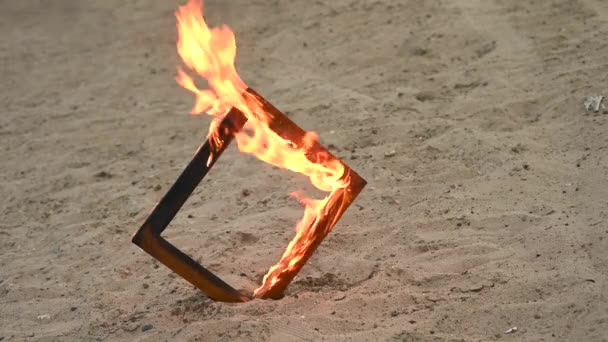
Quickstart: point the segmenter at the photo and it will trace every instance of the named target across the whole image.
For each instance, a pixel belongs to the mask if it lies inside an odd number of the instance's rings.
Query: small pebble
[[[605,109],[605,105],[602,103],[604,99],[604,96],[598,95],[600,96],[589,96],[584,99],[584,103],[583,104],[587,112],[593,112],[597,113],[601,110]]]
[[[335,301],[339,301],[345,299],[346,295],[345,293],[341,292],[337,294],[332,298]]]
[[[113,177],[112,176],[109,172],[103,171],[101,171],[97,173],[96,172],[95,177],[100,178],[108,179]]]
[[[485,286],[484,284],[476,284],[478,285],[471,286],[468,290],[468,291],[473,292],[478,292],[482,290]]]
[[[385,151],[384,156],[388,158],[392,157],[396,155],[396,151],[395,150],[391,150],[391,151],[386,152]]]
[[[149,324],[146,324],[142,326],[141,331],[143,332],[153,329],[153,325]]]

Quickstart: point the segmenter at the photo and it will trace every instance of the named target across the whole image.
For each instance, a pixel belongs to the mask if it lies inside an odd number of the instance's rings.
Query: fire
[[[275,286],[279,281],[301,266],[300,262],[315,242],[315,237],[320,234],[326,235],[333,225],[318,224],[326,215],[324,211],[334,192],[347,188],[349,177],[344,177],[345,167],[340,161],[327,158],[320,152],[312,156],[306,156],[315,153],[313,148],[318,136],[310,131],[298,145],[281,137],[268,127],[272,117],[254,97],[246,96],[247,88],[235,69],[236,45],[234,34],[227,26],[223,25],[218,28],[209,28],[203,19],[202,0],[190,0],[187,4],[180,7],[176,13],[179,39],[177,45],[178,52],[188,71],[178,66],[177,82],[182,86],[196,95],[196,102],[192,110],[193,114],[207,113],[213,117],[209,130],[210,141],[219,146],[218,124],[232,107],[236,108],[244,114],[248,120],[244,130],[236,134],[235,139],[241,152],[248,153],[269,164],[308,176],[315,187],[330,194],[323,199],[311,199],[298,194],[294,196],[305,206],[304,216],[296,226],[296,235],[290,243],[278,263],[270,268],[259,288],[254,291],[255,297],[261,297]],[[208,89],[200,89],[195,83],[193,78],[189,73],[195,74],[207,80]]]

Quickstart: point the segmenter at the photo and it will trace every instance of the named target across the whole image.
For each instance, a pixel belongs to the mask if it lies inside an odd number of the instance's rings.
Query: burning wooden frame
[[[161,235],[191,194],[233,139],[235,134],[243,129],[247,119],[243,113],[236,108],[232,108],[217,127],[219,146],[207,139],[198,149],[193,158],[173,185],[158,203],[132,238],[132,242],[205,293],[213,300],[225,302],[246,302],[254,297],[236,290],[167,241]],[[332,192],[324,207],[320,212],[322,216],[313,221],[315,233],[313,239],[308,243],[305,251],[292,268],[281,273],[271,285],[257,289],[256,297],[277,299],[282,297],[286,288],[349,206],[365,186],[367,182],[317,142],[312,147],[308,147],[307,156],[314,157],[320,155],[330,159],[339,161],[345,168],[343,178],[348,180],[348,185]],[[303,147],[306,132],[258,94],[251,89],[247,89],[244,95],[253,97],[262,104],[263,108],[272,118],[269,127],[280,136],[299,147]]]

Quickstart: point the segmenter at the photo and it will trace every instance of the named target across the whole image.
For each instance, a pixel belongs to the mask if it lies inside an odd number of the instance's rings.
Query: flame
[[[203,0],[190,0],[187,4],[180,6],[176,13],[179,38],[177,44],[178,52],[188,71],[178,66],[176,80],[183,87],[196,95],[196,102],[192,110],[193,114],[207,113],[213,117],[209,130],[209,140],[218,147],[221,142],[217,133],[218,124],[231,108],[235,107],[245,115],[248,120],[244,130],[236,134],[235,139],[241,152],[248,153],[269,164],[308,176],[314,187],[331,194],[320,200],[307,198],[300,194],[294,195],[305,208],[304,216],[296,225],[296,235],[289,245],[278,263],[271,268],[263,279],[263,283],[253,294],[259,296],[276,284],[282,275],[292,270],[304,256],[306,249],[310,247],[316,234],[327,233],[317,231],[317,224],[333,192],[345,188],[348,183],[343,164],[337,160],[329,160],[320,152],[311,159],[307,158],[317,140],[316,133],[308,132],[299,146],[281,137],[268,126],[272,118],[257,99],[251,96],[245,96],[247,87],[238,74],[235,67],[236,49],[235,35],[226,25],[215,28],[209,28],[203,18]],[[198,75],[207,81],[208,88],[203,90],[198,87],[188,72]]]

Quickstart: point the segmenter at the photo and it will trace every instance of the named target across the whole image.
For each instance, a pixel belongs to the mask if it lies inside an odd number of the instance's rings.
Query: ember
[[[227,26],[209,29],[203,18],[201,1],[192,0],[187,4],[180,7],[176,14],[179,37],[177,47],[186,68],[178,68],[177,82],[196,95],[196,102],[192,114],[207,113],[213,117],[209,130],[208,139],[199,149],[193,159],[173,186],[161,200],[133,238],[133,242],[216,300],[233,302],[247,300],[251,298],[235,290],[159,236],[232,139],[236,140],[239,150],[248,153],[269,164],[306,175],[314,186],[329,193],[324,199],[313,199],[294,194],[305,208],[303,217],[296,226],[296,235],[290,243],[277,264],[271,267],[264,277],[261,286],[254,291],[253,296],[259,298],[280,298],[290,283],[364,186],[365,181],[318,143],[316,134],[304,131],[258,94],[246,86],[235,70],[236,45],[234,35]],[[207,80],[210,89],[198,89],[191,74],[195,74]]]

